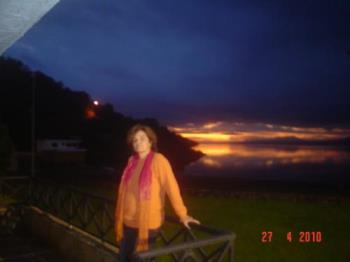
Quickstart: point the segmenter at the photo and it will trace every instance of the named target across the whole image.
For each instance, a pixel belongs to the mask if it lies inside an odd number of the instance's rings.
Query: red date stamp
[[[264,231],[262,232],[262,236],[261,240],[263,243],[267,243],[272,241],[273,233],[272,231]]]
[[[288,231],[285,236],[287,241],[290,242],[297,241],[300,243],[318,243],[322,242],[322,235],[321,231],[303,231],[292,233],[294,232]],[[273,236],[273,232],[271,231],[262,231],[261,236],[261,242],[263,243],[267,243],[272,242]]]

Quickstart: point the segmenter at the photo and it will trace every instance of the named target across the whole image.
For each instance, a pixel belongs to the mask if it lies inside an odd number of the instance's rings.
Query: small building
[[[36,152],[38,160],[44,165],[60,164],[67,165],[84,165],[85,163],[86,150],[87,149],[83,148],[81,139],[39,139],[36,144]]]
[[[38,152],[52,151],[61,152],[70,152],[74,151],[79,152],[87,150],[83,148],[82,147],[82,143],[81,139],[41,139],[37,141],[37,145],[36,150]]]

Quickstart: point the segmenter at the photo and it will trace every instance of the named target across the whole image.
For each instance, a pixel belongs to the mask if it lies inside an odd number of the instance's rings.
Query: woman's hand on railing
[[[200,224],[200,221],[197,220],[190,216],[187,216],[186,218],[181,221],[184,225],[186,228],[190,229],[189,225],[187,224],[191,223]]]

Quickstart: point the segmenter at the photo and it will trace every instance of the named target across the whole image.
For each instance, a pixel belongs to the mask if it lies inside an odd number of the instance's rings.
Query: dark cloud
[[[263,121],[288,125],[323,126],[349,126],[350,109],[347,101],[350,93],[350,59],[345,50],[350,47],[349,19],[350,1],[206,1],[202,0],[192,1],[164,1],[61,0],[59,4],[39,23],[9,50],[6,54],[21,58],[31,66],[37,67],[75,89],[83,89],[107,102],[113,102],[117,110],[137,116],[151,116],[169,123],[206,120]]]

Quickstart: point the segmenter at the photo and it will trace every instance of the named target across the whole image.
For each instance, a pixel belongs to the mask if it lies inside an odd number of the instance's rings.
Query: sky
[[[347,50],[350,46],[350,2],[337,0],[302,1],[258,0],[225,1],[199,0],[156,1],[122,0],[61,0],[53,9],[7,51],[5,55],[20,59],[33,69],[42,71],[74,90],[83,90],[102,103],[111,103],[117,111],[136,118],[153,117],[186,136],[200,139],[200,133],[211,133],[216,140],[255,138],[296,137],[302,139],[328,139],[350,136],[350,56]]]

